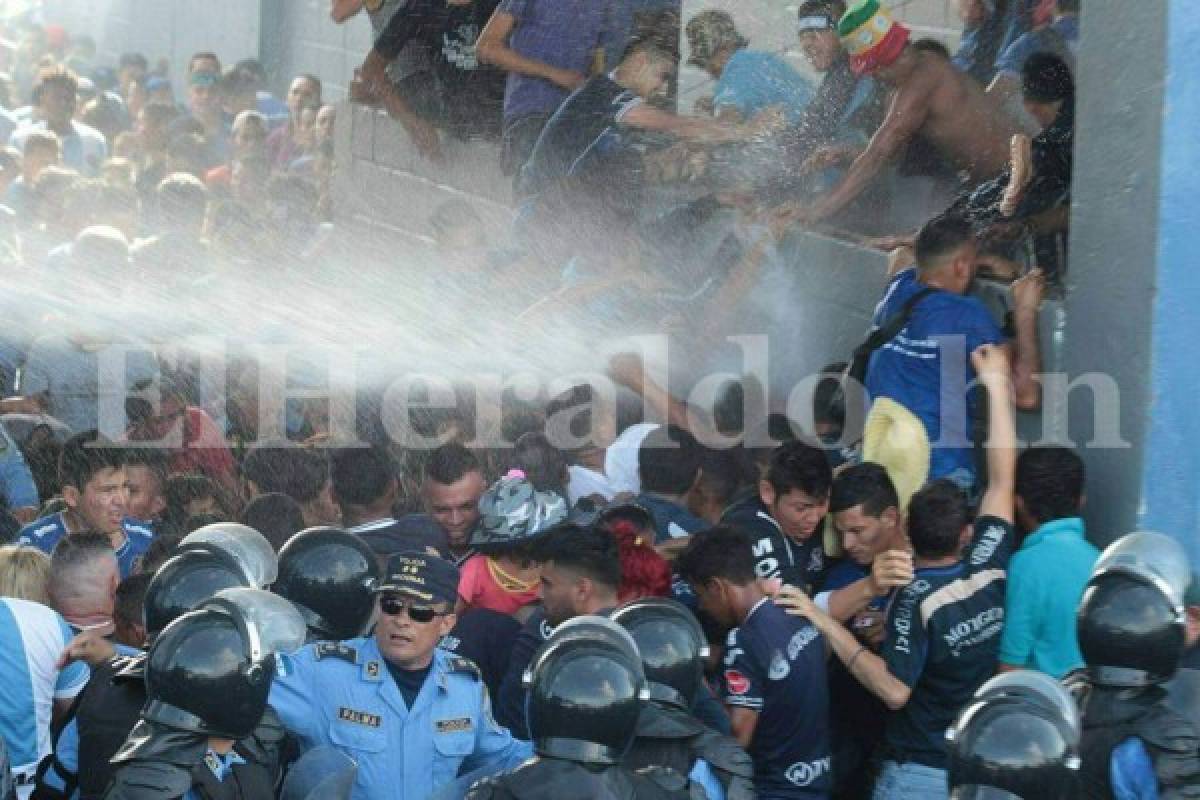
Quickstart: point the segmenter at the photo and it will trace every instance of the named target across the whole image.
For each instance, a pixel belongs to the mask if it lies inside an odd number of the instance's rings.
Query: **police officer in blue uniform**
[[[453,610],[460,573],[452,564],[419,551],[393,555],[377,595],[379,616],[373,637],[307,645],[294,655],[283,657],[270,694],[271,705],[304,749],[330,744],[350,756],[358,765],[354,797],[367,799],[414,800],[426,798],[467,771],[480,776],[511,769],[532,755],[531,746],[514,738],[494,721],[486,689],[474,664],[438,648],[438,643],[455,625]]]

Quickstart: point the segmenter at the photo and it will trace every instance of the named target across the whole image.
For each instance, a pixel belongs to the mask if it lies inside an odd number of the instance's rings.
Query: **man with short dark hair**
[[[52,131],[60,138],[62,164],[89,176],[96,175],[108,154],[108,146],[102,133],[73,119],[77,105],[78,78],[64,66],[54,66],[41,69],[34,91],[37,119],[22,124],[12,135],[9,143],[23,152],[29,136],[36,131]]]
[[[37,520],[22,529],[17,543],[36,547],[51,555],[59,541],[71,534],[93,532],[104,534],[115,551],[122,578],[136,571],[139,558],[147,549],[153,537],[152,531],[127,517],[128,489],[126,485],[123,454],[119,448],[93,430],[73,436],[64,444],[59,464],[59,478],[66,510]]]
[[[114,638],[116,642],[129,648],[140,649],[145,647],[147,639],[144,618],[144,602],[147,588],[153,576],[153,572],[141,572],[124,578],[116,587],[113,618],[114,626]]]
[[[166,500],[165,491],[168,478],[167,461],[165,454],[155,448],[125,448],[125,475],[129,493],[127,512],[130,517],[152,526],[156,522],[160,520],[166,508]]]
[[[1085,469],[1081,458],[1071,449],[1056,447],[1034,447],[1020,454],[1016,469],[1016,521],[1027,534],[1009,565],[1004,629],[1000,647],[1001,669],[1036,669],[1059,679],[1085,664],[1076,637],[1075,614],[1099,552],[1087,539],[1082,513],[1085,491]]]
[[[392,514],[400,490],[395,463],[382,447],[349,448],[336,452],[332,459],[331,477],[334,496],[342,511],[342,520],[346,530],[357,535],[370,546],[382,562],[395,553],[405,551],[424,551],[445,557],[446,539],[433,529],[402,528]]]
[[[475,552],[470,547],[470,540],[480,518],[479,501],[487,487],[480,462],[473,452],[461,444],[450,443],[433,450],[426,466],[425,478],[422,487],[422,497],[428,517],[410,517],[400,520],[400,526],[406,530],[419,521],[432,520],[433,526],[444,536],[444,547],[455,563],[460,565]]]
[[[731,507],[722,518],[722,524],[740,528],[752,535],[756,572],[760,578],[779,578],[786,583],[812,590],[821,584],[827,564],[823,546],[824,520],[828,508],[832,471],[823,451],[803,442],[792,441],[773,451],[765,474],[758,482],[758,493]]]
[[[107,536],[100,533],[84,532],[65,537],[55,546],[51,559],[49,589],[52,605],[75,630],[101,629],[106,633],[112,633],[115,609],[115,595],[120,579],[116,556]]]
[[[762,800],[827,798],[831,787],[832,770],[828,720],[829,715],[824,644],[821,634],[809,622],[788,615],[762,591],[750,535],[733,527],[721,526],[694,535],[675,567],[697,596],[701,610],[729,632],[725,650],[722,693],[730,712],[733,736],[754,760],[754,789]]]
[[[975,278],[979,249],[971,225],[962,217],[946,215],[927,222],[916,239],[916,265],[894,276],[874,314],[873,327],[880,327],[912,305],[909,323],[870,357],[865,386],[874,404],[884,397],[904,408],[922,423],[931,448],[928,479],[948,477],[967,489],[974,486],[976,472],[971,448],[970,421],[977,413],[977,392],[971,388],[975,377],[969,355],[982,345],[1004,343],[1004,335],[981,300],[966,296]],[[1017,407],[1029,411],[1040,406],[1040,358],[1037,335],[1037,317],[1045,285],[1039,270],[1013,283],[1015,337],[1011,357]],[[945,380],[961,379],[961,384],[945,386]],[[942,404],[944,396],[954,402]]]
[[[542,563],[541,580],[542,607],[532,614],[513,643],[508,669],[497,697],[496,708],[497,719],[518,737],[528,739],[529,735],[525,714],[525,692],[522,677],[534,654],[555,628],[568,620],[582,615],[607,613],[618,605],[618,591],[622,577],[618,545],[615,537],[603,530],[566,525],[549,533],[537,546],[536,557]]]
[[[683,539],[710,526],[706,522],[696,517],[688,510],[689,498],[699,479],[701,468],[701,446],[688,431],[673,425],[656,429],[643,440],[638,453],[639,470],[642,492],[634,501],[649,510],[655,520],[656,546]]]
[[[285,493],[270,492],[257,496],[246,505],[242,512],[240,522],[262,533],[272,545],[277,554],[292,536],[306,528],[303,512],[299,504]]]
[[[334,501],[328,457],[322,450],[288,444],[276,444],[262,443],[251,449],[242,465],[248,494],[252,497],[268,492],[280,492],[293,498],[301,507],[306,526],[337,525],[341,522],[340,511]]]
[[[995,673],[1004,615],[1005,570],[1015,543],[1013,492],[1016,455],[1016,434],[1011,398],[1011,371],[1005,348],[985,344],[971,355],[989,398],[988,485],[974,521],[964,493],[948,480],[935,481],[913,495],[908,508],[908,535],[914,551],[915,578],[890,605],[882,651],[878,656],[798,589],[784,586],[775,599],[791,612],[808,618],[828,639],[835,655],[855,677],[893,712],[887,719],[884,738],[884,767],[875,788],[875,799],[948,797],[946,730],[977,689]]]

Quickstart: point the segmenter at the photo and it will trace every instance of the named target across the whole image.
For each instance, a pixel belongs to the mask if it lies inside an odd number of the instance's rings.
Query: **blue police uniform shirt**
[[[124,579],[137,570],[141,558],[148,549],[154,537],[154,532],[148,524],[127,517],[121,524],[126,537],[125,541],[116,552],[121,578]],[[69,534],[64,518],[64,511],[49,516],[39,518],[22,529],[16,543],[35,547],[48,554],[52,554],[55,547],[61,539]]]
[[[970,433],[970,419],[976,414],[978,391],[972,390],[962,399],[965,390],[975,378],[969,355],[981,345],[1003,343],[1003,334],[982,302],[977,299],[938,290],[917,302],[907,326],[871,356],[866,379],[867,394],[872,398],[888,397],[907,409],[923,423],[931,446],[941,441],[944,445],[931,447],[929,480],[959,474],[973,478],[975,474]],[[917,269],[911,268],[901,272],[892,280],[875,312],[872,324],[877,327],[900,312],[907,300],[925,287],[917,280]],[[943,386],[943,370],[949,383]]]
[[[39,760],[51,751],[50,730],[53,701],[73,698],[83,690],[91,673],[83,663],[76,662],[61,670],[56,667],[59,656],[73,637],[70,627],[58,613],[40,604],[13,598],[0,598],[0,676],[4,689],[0,694],[0,734],[5,742],[14,774],[23,775],[31,774]]]
[[[533,755],[529,744],[516,740],[493,720],[488,694],[473,664],[436,648],[429,675],[409,709],[390,673],[373,636],[336,643],[325,642],[308,645],[290,656],[281,656],[269,700],[287,729],[298,738],[303,749],[329,744],[356,760],[358,768],[354,797],[367,799],[420,800],[453,781],[461,771],[501,772],[513,768]]]
[[[979,686],[995,674],[1004,619],[1006,568],[1014,547],[1015,531],[1009,523],[996,517],[981,517],[975,521],[973,539],[965,558],[952,566],[916,569],[914,581],[898,593],[888,615],[881,655],[890,673],[912,690],[906,706],[890,715],[885,730],[885,757],[900,763],[913,762],[940,770],[946,768],[945,732]]]
[[[752,609],[741,625],[728,634],[722,684],[725,701],[729,706],[750,709],[760,714],[748,751],[754,761],[754,785],[759,798],[826,798],[832,783],[824,638],[808,620],[789,615],[765,597]]]
[[[711,527],[708,523],[700,519],[678,504],[651,494],[644,493],[637,496],[634,502],[649,511],[655,522],[655,545],[662,544],[673,539],[683,538]]]
[[[725,109],[735,110],[746,122],[768,108],[779,107],[790,126],[798,123],[815,94],[814,86],[782,57],[773,53],[740,49],[730,57],[714,88],[713,105],[718,113]]]
[[[731,506],[722,517],[721,522],[743,530],[751,535],[756,574],[761,578],[780,578],[786,583],[803,589],[811,594],[813,589],[823,583],[827,562],[823,547],[823,528],[819,527],[807,540],[800,543],[785,534],[756,494]]]

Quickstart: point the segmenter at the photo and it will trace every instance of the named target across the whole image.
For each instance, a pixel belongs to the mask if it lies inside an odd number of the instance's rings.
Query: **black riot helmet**
[[[947,733],[949,756],[948,776],[953,800],[1056,800],[1077,796],[1081,726],[1078,712],[1072,699],[1062,685],[1045,674],[1032,671],[1018,671],[999,675],[981,686]]]
[[[148,584],[144,604],[143,616],[147,634],[152,638],[165,629],[168,624],[185,613],[194,610],[221,590],[234,587],[247,587],[251,585],[245,573],[229,555],[221,550],[207,546],[197,545],[165,561]]]
[[[320,639],[341,640],[353,638],[362,633],[373,611],[375,599],[373,591],[379,580],[378,562],[372,550],[357,535],[332,527],[317,527],[304,530],[292,537],[280,551],[277,577],[273,590],[293,603],[301,613],[313,635]]]
[[[704,632],[694,615],[677,601],[661,598],[643,598],[631,602],[613,611],[610,618],[627,630],[637,645],[652,698],[685,710],[691,708],[703,679],[703,660],[710,654]]]
[[[524,676],[528,694],[526,712],[535,751],[542,756],[601,766],[620,764],[634,739],[641,706],[649,697],[640,657],[632,639],[624,629],[604,617],[582,616],[571,620],[559,626],[536,654]]]
[[[1176,672],[1185,644],[1186,613],[1183,599],[1190,581],[1190,571],[1186,553],[1178,542],[1162,534],[1139,532],[1122,537],[1107,548],[1097,561],[1084,593],[1077,615],[1077,638],[1091,680],[1098,685],[1117,687],[1141,687],[1164,683]]]
[[[303,644],[305,625],[298,612],[285,600],[262,590],[242,588],[223,591],[196,610],[185,614],[169,624],[155,640],[148,653],[145,670],[147,701],[142,713],[144,720],[189,733],[238,740],[251,735],[265,711],[275,668],[275,653],[291,651]]]
[[[185,536],[177,549],[181,552],[195,548],[220,550],[230,557],[245,574],[250,586],[261,589],[270,586],[275,580],[278,572],[277,557],[269,541],[255,529],[242,524],[230,522],[220,522],[201,527]]]

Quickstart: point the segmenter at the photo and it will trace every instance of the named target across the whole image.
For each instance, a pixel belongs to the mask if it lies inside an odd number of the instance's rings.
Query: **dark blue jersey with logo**
[[[642,493],[633,501],[649,511],[655,522],[655,545],[662,544],[673,539],[686,537],[711,527],[708,523],[692,514],[685,508],[671,501],[653,495]]]
[[[823,583],[827,562],[823,547],[823,527],[819,527],[806,541],[798,541],[786,536],[760,499],[756,495],[732,506],[723,514],[721,522],[751,534],[756,573],[761,578],[779,577],[786,583],[803,589],[810,594]]]
[[[760,715],[748,750],[754,762],[754,785],[759,798],[825,798],[832,786],[825,642],[815,627],[805,619],[789,615],[765,597],[729,636],[724,662],[723,691],[727,705],[755,710]]]
[[[993,517],[981,517],[975,523],[973,540],[963,560],[949,567],[916,569],[914,581],[898,593],[887,617],[886,638],[881,654],[891,674],[913,689],[907,705],[889,717],[885,734],[886,758],[901,762],[914,762],[943,770],[946,765],[945,731],[978,687],[995,674],[1004,615],[1006,569],[1017,536],[1009,522]]]

